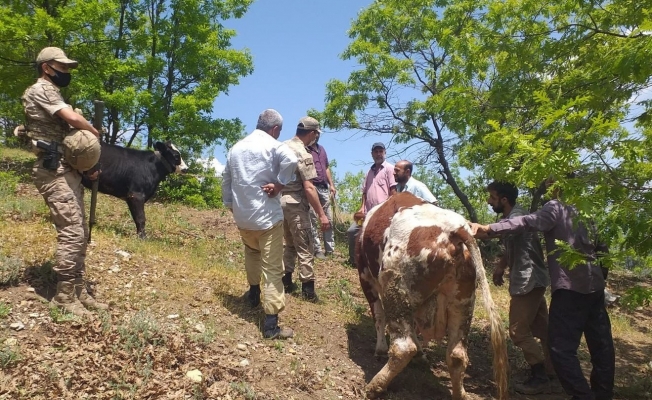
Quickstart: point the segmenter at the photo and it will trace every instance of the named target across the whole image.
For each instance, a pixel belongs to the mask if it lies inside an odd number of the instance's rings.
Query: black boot
[[[302,285],[302,298],[305,300],[316,303],[319,299],[316,293],[315,292],[314,285],[314,281],[309,281],[307,282],[303,282]]]
[[[260,285],[250,285],[250,289],[248,293],[248,299],[251,306],[253,308],[257,307],[260,303],[261,292]]]
[[[293,333],[292,329],[288,328],[280,328],[278,325],[278,315],[266,315],[263,330],[263,334],[264,338],[269,339],[285,339],[293,337]]]
[[[543,363],[539,363],[531,366],[531,377],[523,383],[514,385],[515,391],[519,393],[533,395],[546,393],[550,393],[551,391],[550,381],[545,371],[545,367]]]
[[[292,273],[285,273],[285,274],[282,279],[282,282],[284,286],[284,291],[289,294],[294,292],[297,288],[297,285],[292,282]]]

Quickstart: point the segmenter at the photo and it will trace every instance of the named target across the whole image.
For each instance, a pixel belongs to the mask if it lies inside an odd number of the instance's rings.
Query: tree
[[[50,45],[62,47],[70,57],[80,61],[80,68],[74,74],[70,89],[62,90],[66,100],[83,109],[89,118],[93,99],[103,99],[107,106],[106,124],[109,130],[104,140],[112,144],[121,139],[130,145],[139,134],[149,146],[155,139],[170,139],[188,151],[199,153],[204,147],[220,142],[233,142],[243,133],[243,124],[237,119],[214,119],[211,115],[214,99],[252,71],[252,61],[249,52],[230,49],[230,40],[236,33],[220,24],[222,20],[241,17],[253,0],[52,0],[40,2],[9,2],[0,7],[0,31],[5,41],[0,42],[0,52],[3,56],[0,68],[0,98],[8,100],[10,105],[2,104],[0,119],[14,121],[22,119],[19,97],[34,78],[28,72],[30,63],[41,48]]]
[[[341,211],[348,213],[354,213],[360,208],[362,199],[362,188],[365,175],[364,171],[361,171],[355,174],[350,172],[346,172],[343,178],[340,180],[333,176],[338,191],[337,194],[337,203]]]
[[[334,129],[353,129],[368,133],[387,133],[393,135],[392,141],[399,143],[415,142],[422,145],[420,164],[426,164],[433,160],[440,174],[462,204],[470,220],[477,221],[476,211],[463,190],[450,165],[465,136],[469,121],[475,120],[478,111],[469,106],[475,102],[475,96],[485,84],[483,77],[488,67],[488,59],[480,40],[487,31],[478,18],[488,1],[457,1],[386,0],[375,2],[360,13],[348,33],[353,40],[341,57],[346,60],[355,59],[362,68],[351,73],[347,81],[333,80],[327,84],[327,103],[321,116],[325,126]]]

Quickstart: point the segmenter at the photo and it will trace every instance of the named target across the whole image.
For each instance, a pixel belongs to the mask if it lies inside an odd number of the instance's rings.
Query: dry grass
[[[138,240],[125,202],[100,194],[93,237],[87,260],[89,278],[95,282],[99,299],[111,302],[112,310],[89,323],[50,313],[44,297],[55,282],[51,271],[57,234],[48,220],[48,210],[23,173],[34,158],[28,153],[0,148],[0,165],[10,157],[13,165],[24,169],[16,191],[0,199],[0,256],[22,262],[18,286],[0,289],[0,323],[31,319],[30,312],[46,315],[18,335],[0,324],[0,361],[6,364],[0,377],[0,397],[45,399],[50,398],[200,398],[313,399],[361,399],[363,386],[383,364],[373,357],[375,334],[366,301],[359,288],[357,271],[344,266],[347,250],[344,232],[337,233],[336,258],[316,263],[320,304],[307,303],[289,295],[280,323],[291,326],[297,334],[292,342],[262,342],[259,331],[263,315],[261,309],[251,310],[241,296],[247,288],[240,237],[229,215],[220,210],[200,211],[181,206],[153,203],[146,206],[148,240]],[[632,314],[613,309],[611,315],[619,353],[617,374],[618,398],[625,399],[652,398],[648,350],[652,350],[651,330],[643,331],[652,319],[639,318],[633,325]],[[433,345],[428,351],[432,371],[411,367],[397,378],[386,398],[406,400],[436,395],[446,398],[448,380],[441,346]],[[488,353],[487,317],[478,297],[470,340],[471,367],[466,382],[472,398],[486,398],[495,391],[490,381],[491,363]],[[509,302],[508,288],[491,286],[491,292],[506,325]],[[199,385],[188,382],[184,372],[198,367],[207,379]],[[526,365],[519,350],[510,346],[510,361],[515,372]],[[19,338],[17,347],[2,347],[2,342],[11,335]],[[37,288],[37,302],[27,296],[26,285]],[[85,369],[78,381],[68,380],[81,366]],[[588,362],[586,347],[580,348],[581,357]],[[237,344],[246,343],[246,351],[235,350]],[[239,365],[244,358],[252,364],[248,368]],[[41,383],[38,387],[30,383],[36,379]],[[130,254],[125,258],[117,250]]]

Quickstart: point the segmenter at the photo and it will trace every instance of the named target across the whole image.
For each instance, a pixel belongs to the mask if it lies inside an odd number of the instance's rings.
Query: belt
[[[328,185],[325,183],[313,183],[314,186],[319,188],[326,189],[328,188]]]

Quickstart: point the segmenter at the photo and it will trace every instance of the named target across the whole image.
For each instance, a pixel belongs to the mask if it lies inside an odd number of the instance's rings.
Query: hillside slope
[[[293,341],[263,341],[259,328],[264,316],[261,308],[251,310],[242,296],[248,288],[243,267],[242,245],[230,214],[223,210],[201,211],[175,205],[151,203],[146,206],[149,239],[138,240],[125,202],[100,194],[96,226],[87,260],[88,272],[99,300],[111,302],[111,311],[97,314],[92,321],[82,321],[47,307],[56,287],[52,269],[56,235],[43,201],[29,181],[30,154],[0,149],[0,171],[11,171],[22,180],[10,194],[0,181],[0,399],[362,399],[364,386],[385,362],[374,357],[375,332],[355,271],[344,266],[345,245],[340,233],[336,257],[316,263],[317,289],[323,301],[315,305],[287,295],[287,310],[281,314],[281,323],[296,330]],[[617,387],[619,399],[652,398],[652,319],[649,307],[630,314],[612,308],[612,318],[617,347]],[[443,345],[432,345],[426,350],[430,366],[413,363],[394,380],[385,399],[451,398]],[[465,385],[472,399],[488,399],[494,394],[487,327],[480,304],[476,304],[476,315],[469,341],[470,362]],[[519,352],[510,347],[513,379],[523,379],[525,364]],[[509,299],[504,289],[492,288],[497,304],[506,312]],[[620,275],[612,284],[617,293],[628,284],[630,277]],[[194,369],[202,372],[202,383],[195,383],[185,375]],[[532,396],[537,399],[566,399],[562,395]],[[581,358],[588,363],[588,354],[582,346]]]

